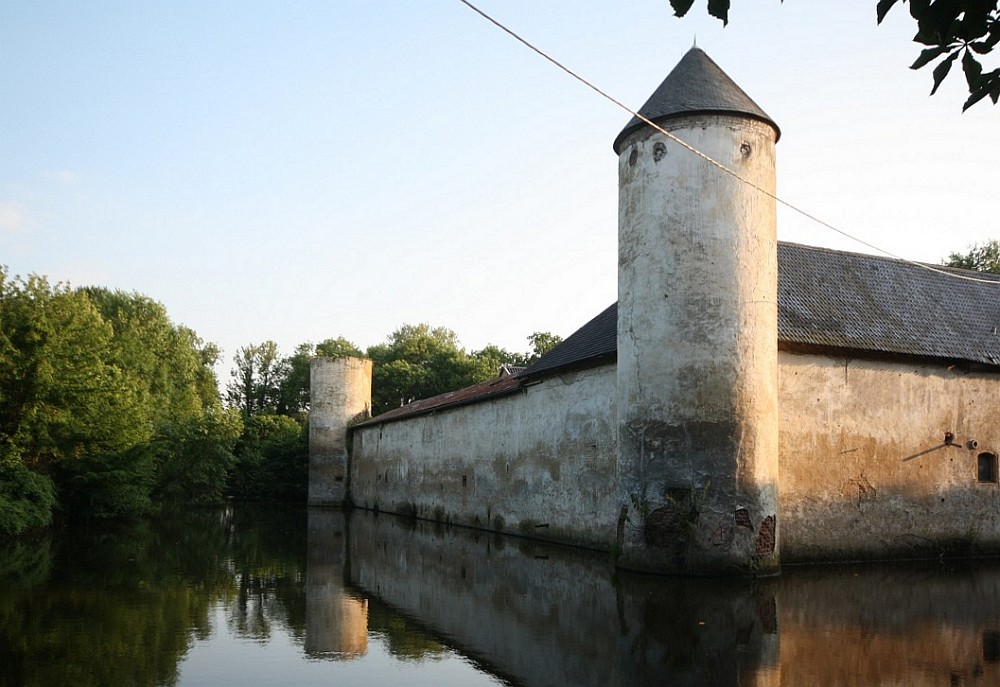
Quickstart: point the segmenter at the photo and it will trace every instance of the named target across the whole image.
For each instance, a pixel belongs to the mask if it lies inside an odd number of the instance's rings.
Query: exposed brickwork
[[[647,545],[663,548],[667,548],[686,543],[691,527],[691,517],[688,512],[669,506],[654,509],[646,518],[644,530],[645,541]]]
[[[776,532],[776,518],[772,515],[766,517],[762,522],[758,533],[754,541],[756,553],[758,557],[764,557],[772,555],[775,550],[776,540],[775,536]]]

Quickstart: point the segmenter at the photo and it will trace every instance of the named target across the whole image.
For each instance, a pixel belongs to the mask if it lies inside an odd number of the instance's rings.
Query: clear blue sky
[[[144,293],[164,303],[172,317],[225,349],[224,379],[238,346],[274,338],[288,354],[297,343],[342,335],[366,348],[404,323],[426,322],[454,329],[470,351],[492,342],[514,350],[527,349],[526,335],[544,329],[565,336],[616,299],[617,170],[611,143],[630,116],[592,93],[453,0],[71,1],[4,0],[0,10],[0,259],[12,272]],[[935,97],[930,97],[930,70],[908,70],[918,51],[905,5],[895,8],[881,28],[874,21],[875,0],[827,2],[736,0],[728,28],[706,16],[701,0],[686,19],[674,18],[665,0],[479,0],[479,6],[637,109],[695,40],[779,123],[778,195],[852,234],[907,258],[932,262],[974,243],[999,237],[1000,109],[986,101],[962,115],[964,80],[958,68]],[[779,239],[864,252],[873,252],[782,209]]]

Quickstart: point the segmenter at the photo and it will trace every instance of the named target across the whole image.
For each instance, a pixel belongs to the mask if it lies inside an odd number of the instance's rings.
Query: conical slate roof
[[[780,130],[775,122],[701,49],[692,47],[640,109],[639,113],[656,123],[681,116],[699,113],[726,113],[742,115],[763,121],[775,127],[776,136],[780,138]],[[616,154],[620,152],[620,146],[627,136],[648,125],[634,116],[615,140],[613,146]]]

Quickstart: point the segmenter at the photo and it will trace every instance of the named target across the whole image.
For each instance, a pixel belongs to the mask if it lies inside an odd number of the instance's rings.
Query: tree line
[[[367,355],[375,361],[373,410],[378,413],[414,399],[427,397],[494,377],[501,365],[527,365],[561,341],[549,333],[532,334],[528,353],[513,353],[494,345],[467,353],[452,330],[423,324],[402,326],[383,342],[364,351],[342,337],[301,345],[284,357],[273,340],[246,346],[236,352],[230,381],[221,395],[214,368],[221,355],[216,345],[202,341],[192,329],[172,323],[163,305],[144,295],[95,287],[75,288],[37,276],[13,277],[0,265],[0,537],[51,524],[55,515],[71,519],[108,518],[146,514],[167,503],[206,504],[230,497],[305,501],[308,473],[309,360],[316,355],[336,357]]]
[[[392,333],[385,342],[371,346],[365,351],[343,337],[327,339],[317,344],[301,343],[290,356],[282,357],[277,343],[272,340],[246,346],[237,351],[226,394],[228,405],[241,409],[246,417],[261,414],[299,416],[309,411],[309,365],[312,357],[367,357],[373,361],[373,413],[378,414],[412,401],[468,386],[497,376],[502,366],[523,367],[529,365],[561,343],[562,338],[547,332],[536,332],[527,337],[530,348],[527,352],[512,352],[492,344],[476,351],[466,352],[454,331],[444,327],[433,327],[427,324],[405,324]]]

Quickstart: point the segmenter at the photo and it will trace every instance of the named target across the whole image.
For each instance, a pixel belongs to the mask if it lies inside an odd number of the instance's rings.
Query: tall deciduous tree
[[[528,355],[528,362],[532,363],[550,352],[564,341],[560,336],[547,332],[535,332],[527,337],[532,350]]]
[[[51,286],[43,277],[11,278],[0,268],[0,462],[23,464],[44,471],[55,462],[90,454],[123,450],[151,437],[152,426],[144,411],[142,394],[131,379],[114,362],[114,331],[86,295],[62,285]]]
[[[272,340],[267,340],[260,344],[251,344],[239,349],[233,358],[235,366],[232,371],[232,380],[227,387],[227,399],[231,407],[239,408],[247,418],[257,413],[276,413],[280,402],[280,383],[285,375],[285,363],[280,355],[277,343]]]
[[[483,380],[496,377],[504,366],[524,367],[528,362],[528,356],[524,354],[511,352],[494,344],[490,344],[480,350],[471,353],[478,366],[477,377]]]
[[[932,73],[933,83],[931,94],[935,93],[959,57],[970,94],[963,105],[963,111],[988,96],[995,105],[1000,99],[1000,67],[988,71],[984,70],[980,57],[991,53],[1000,41],[1000,12],[998,0],[909,0],[909,11],[918,26],[913,41],[925,47],[910,68],[917,69],[937,61]],[[709,14],[727,23],[731,0],[706,0]],[[876,0],[876,20],[881,23],[889,11],[900,2],[905,4],[908,0]],[[669,0],[677,16],[684,16],[694,4],[694,0]]]
[[[140,401],[144,422],[151,430],[148,438],[126,451],[89,454],[76,463],[64,465],[59,472],[65,501],[92,514],[118,515],[150,509],[154,498],[206,501],[222,498],[228,470],[235,459],[231,451],[239,433],[239,419],[221,408],[213,367],[218,348],[203,343],[191,329],[173,324],[163,305],[143,295],[90,287],[82,290],[114,330],[109,357]]]
[[[991,240],[983,244],[974,244],[966,253],[951,253],[943,263],[947,266],[984,272],[988,272],[1000,274],[1000,241]]]
[[[426,398],[480,381],[477,362],[460,346],[457,335],[450,329],[423,324],[411,325],[407,324],[396,330],[385,343],[370,347],[366,355],[374,361],[373,382],[373,411],[382,412],[417,399]]]
[[[203,344],[191,330],[172,324],[163,306],[141,295],[92,288],[75,290],[65,285],[51,285],[42,277],[12,278],[0,267],[0,467],[0,531],[12,532],[48,519],[53,481],[57,485],[62,508],[90,515],[117,515],[147,510],[155,493],[189,497],[193,494],[221,493],[236,433],[222,415],[212,365],[218,349]]]

